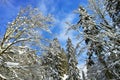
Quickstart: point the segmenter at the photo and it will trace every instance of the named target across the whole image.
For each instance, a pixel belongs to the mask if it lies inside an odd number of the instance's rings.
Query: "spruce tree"
[[[75,50],[72,43],[70,38],[68,38],[67,43],[67,48],[66,52],[67,50],[68,64],[68,75],[69,75],[67,79],[68,80],[80,80],[79,69],[77,67],[78,62],[77,62]]]
[[[48,53],[43,57],[43,66],[47,65],[45,66],[48,66],[45,68],[47,68],[46,72],[48,72],[46,74],[50,76],[45,76],[49,78],[46,80],[62,80],[62,77],[65,76],[63,75],[67,73],[67,58],[63,49],[61,49],[61,47],[57,38],[55,38],[50,44]]]

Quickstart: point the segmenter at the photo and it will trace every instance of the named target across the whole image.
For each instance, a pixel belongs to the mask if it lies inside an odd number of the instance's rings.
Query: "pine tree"
[[[75,50],[72,43],[70,38],[68,38],[67,43],[67,48],[66,52],[67,50],[68,64],[68,75],[69,75],[67,79],[68,80],[80,80],[79,69],[77,67],[78,62],[77,62]]]

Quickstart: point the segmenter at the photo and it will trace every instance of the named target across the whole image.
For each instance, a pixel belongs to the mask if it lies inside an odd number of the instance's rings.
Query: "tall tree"
[[[79,69],[77,67],[78,62],[77,62],[75,49],[74,48],[70,38],[68,38],[67,43],[66,47],[67,46],[66,52],[67,50],[68,64],[69,67],[68,68],[68,76],[67,80],[80,80]]]
[[[116,76],[116,79],[120,79],[119,75],[120,77],[120,69],[119,71],[120,67],[120,63],[119,65],[120,61],[119,59],[120,57],[120,48],[119,50],[120,46],[120,38],[119,40],[120,36],[120,32],[119,34],[120,30],[120,0],[105,0],[105,5],[107,12],[108,12],[110,17],[112,18],[113,24],[112,26],[114,31],[115,36],[110,38],[111,42],[112,40],[111,45],[113,45],[109,48],[111,49],[110,53],[111,53],[109,57],[108,61],[110,65],[108,66],[111,66],[111,69],[115,75],[113,76]]]
[[[90,3],[89,6],[91,6],[90,8],[91,8],[91,11],[90,12],[92,12],[93,14],[88,14],[89,12],[86,11],[87,10],[82,7],[81,6],[79,7],[78,12],[80,14],[79,17],[80,18],[79,21],[77,22],[77,24],[71,26],[69,30],[72,29],[73,30],[74,29],[76,31],[79,32],[78,37],[82,35],[84,36],[84,40],[83,41],[85,41],[86,44],[86,48],[87,48],[88,60],[87,59],[88,69],[90,69],[92,67],[94,68],[91,71],[94,71],[95,68],[95,66],[94,67],[92,66],[93,65],[99,64],[99,66],[102,66],[103,68],[102,69],[101,68],[97,68],[97,70],[101,70],[97,72],[100,74],[100,72],[102,73],[104,73],[104,77],[106,77],[105,80],[109,80],[109,79],[119,79],[120,77],[119,77],[119,71],[117,72],[117,69],[115,68],[115,63],[117,65],[118,69],[120,65],[119,65],[119,60],[118,60],[118,57],[119,57],[119,52],[120,50],[118,48],[120,47],[120,45],[119,45],[119,38],[120,36],[119,36],[119,31],[120,31],[118,24],[119,23],[119,8],[118,8],[119,6],[118,5],[119,4],[119,1],[116,2],[116,1],[113,0],[113,1],[105,0],[108,1],[107,6],[108,6],[106,11],[106,6],[104,6],[104,4],[99,4],[104,2],[103,0],[89,0]],[[97,57],[97,60],[99,60],[97,62],[99,62],[99,63],[96,63],[95,61],[93,61],[93,59],[92,59],[93,55]],[[114,59],[108,60],[108,58],[111,56],[114,55]],[[117,5],[114,7],[113,6],[108,6],[108,5],[115,5],[116,3]],[[83,30],[81,35],[81,29],[80,28],[82,28]],[[112,10],[114,11],[114,13],[112,13]],[[110,68],[110,65],[113,69]],[[95,77],[97,74],[94,74]],[[116,10],[117,12],[115,12],[114,10]],[[107,10],[109,14],[107,14]],[[117,21],[118,21],[118,23],[116,24]],[[113,10],[113,8],[116,8]],[[111,3],[113,2],[114,4]],[[100,79],[103,77],[99,78]],[[101,5],[103,5],[103,7]],[[95,15],[94,17],[93,15]],[[111,20],[111,18],[113,19]],[[115,24],[117,25],[115,26]]]
[[[48,73],[46,73],[46,74],[50,75],[45,77],[48,77],[48,80],[51,80],[50,77],[54,80],[62,80],[62,77],[65,76],[63,75],[67,73],[67,66],[68,68],[67,62],[67,58],[63,49],[61,49],[61,47],[57,38],[55,38],[50,44],[49,49],[45,56],[43,56],[43,66],[47,66]]]

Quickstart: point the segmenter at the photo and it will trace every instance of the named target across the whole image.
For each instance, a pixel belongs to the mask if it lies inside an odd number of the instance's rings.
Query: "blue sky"
[[[47,14],[51,14],[53,15],[55,19],[55,23],[53,24],[55,24],[52,30],[52,31],[54,35],[54,37],[58,37],[59,40],[62,45],[65,45],[66,39],[69,37],[74,40],[73,41],[74,45],[76,42],[74,39],[74,35],[73,32],[70,32],[66,35],[65,35],[67,27],[68,27],[65,22],[69,22],[74,23],[75,21],[78,17],[78,15],[74,14],[73,11],[77,9],[79,5],[86,5],[87,1],[85,0],[0,0],[0,36],[2,33],[2,36],[6,28],[7,23],[12,21],[15,18],[21,7],[26,7],[27,5],[31,5],[32,7],[36,7],[40,9],[45,15]],[[46,37],[50,37],[46,34],[45,35]]]

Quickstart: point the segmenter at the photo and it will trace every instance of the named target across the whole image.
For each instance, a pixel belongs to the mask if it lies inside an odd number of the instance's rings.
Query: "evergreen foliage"
[[[68,68],[68,76],[67,80],[80,80],[79,69],[77,67],[78,62],[77,62],[75,49],[74,48],[70,38],[68,38],[67,43],[66,47],[67,46],[66,52],[67,50],[68,63],[69,67]]]
[[[64,75],[65,73],[66,75],[68,67],[67,58],[63,49],[61,49],[61,47],[59,43],[57,38],[56,38],[50,43],[49,50],[45,56],[43,56],[43,66],[48,66],[48,69],[46,70],[51,70],[50,75],[49,77],[51,77],[55,80],[62,80],[62,78]],[[47,74],[49,74],[48,72]],[[51,79],[47,79],[49,80]]]

